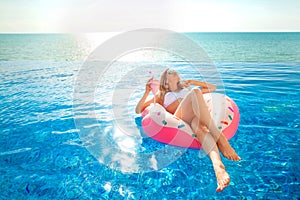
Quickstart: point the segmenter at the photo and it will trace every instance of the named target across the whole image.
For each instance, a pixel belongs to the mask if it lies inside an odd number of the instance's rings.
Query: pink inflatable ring
[[[142,122],[142,126],[145,133],[150,137],[160,142],[167,144],[188,148],[200,149],[201,145],[189,125],[184,122],[168,112],[161,105],[156,103],[157,104],[152,104],[143,111],[142,115],[143,117]],[[226,95],[217,93],[209,93],[203,95],[206,103],[210,112],[211,116],[218,127],[223,133],[228,140],[232,138],[236,132],[238,127],[240,116],[238,108],[234,101]]]

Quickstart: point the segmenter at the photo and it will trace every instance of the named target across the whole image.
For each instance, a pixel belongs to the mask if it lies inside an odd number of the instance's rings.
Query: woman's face
[[[173,70],[169,70],[166,76],[166,82],[168,85],[170,90],[172,91],[177,90],[177,85],[180,80],[180,78],[178,74]]]

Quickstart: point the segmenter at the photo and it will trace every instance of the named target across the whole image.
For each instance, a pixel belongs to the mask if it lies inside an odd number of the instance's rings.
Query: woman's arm
[[[149,91],[145,91],[144,95],[143,96],[138,103],[135,110],[136,113],[139,114],[142,112],[143,112],[144,109],[152,103],[154,102],[154,98],[152,98],[146,102],[146,100],[150,92]]]
[[[138,114],[142,112],[143,112],[144,109],[152,103],[154,102],[154,98],[152,98],[146,102],[146,100],[148,96],[151,91],[151,82],[153,79],[154,78],[150,78],[146,85],[145,91],[142,98],[140,100],[136,106],[135,111]]]
[[[216,85],[205,82],[203,82],[195,80],[187,80],[187,82],[189,85],[193,85],[202,87],[201,90],[204,93],[210,93],[216,90]]]

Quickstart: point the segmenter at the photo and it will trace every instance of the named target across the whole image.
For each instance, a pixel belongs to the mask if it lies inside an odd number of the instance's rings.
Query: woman
[[[201,144],[204,150],[210,158],[212,162],[217,180],[218,183],[217,192],[222,191],[225,187],[229,185],[230,178],[221,159],[219,149],[225,157],[231,160],[237,161],[241,159],[230,145],[226,137],[222,134],[214,123],[206,106],[206,104],[203,98],[203,93],[213,92],[216,88],[216,86],[208,83],[192,80],[181,81],[180,77],[176,71],[172,69],[167,69],[161,74],[159,91],[155,95],[156,102],[165,107],[167,111],[189,124]],[[151,90],[151,83],[153,79],[152,77],[147,83],[145,93],[136,106],[136,113],[140,113],[149,105],[154,102],[154,98],[147,101],[146,100]],[[191,90],[187,89],[191,85],[200,86],[201,88],[195,88]]]

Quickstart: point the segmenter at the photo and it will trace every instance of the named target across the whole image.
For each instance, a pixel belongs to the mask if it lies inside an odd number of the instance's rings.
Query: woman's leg
[[[199,119],[198,123],[207,126],[211,134],[217,143],[221,151],[226,158],[233,160],[240,160],[240,158],[236,153],[229,143],[225,136],[221,133],[213,121],[208,110],[205,102],[203,98],[203,95],[200,89],[193,89],[183,100],[178,107],[174,115],[180,118],[188,123],[191,123],[191,120],[195,118],[193,117],[196,116],[198,120]]]
[[[202,125],[199,125],[199,118],[198,120],[196,116],[192,121],[190,125],[195,134],[196,134],[197,138],[202,145],[203,150],[205,151],[210,158],[212,162],[217,180],[218,184],[216,191],[219,192],[229,185],[230,179],[228,173],[226,172],[224,164],[222,162],[216,143],[214,139],[209,133],[209,131],[206,126]]]

